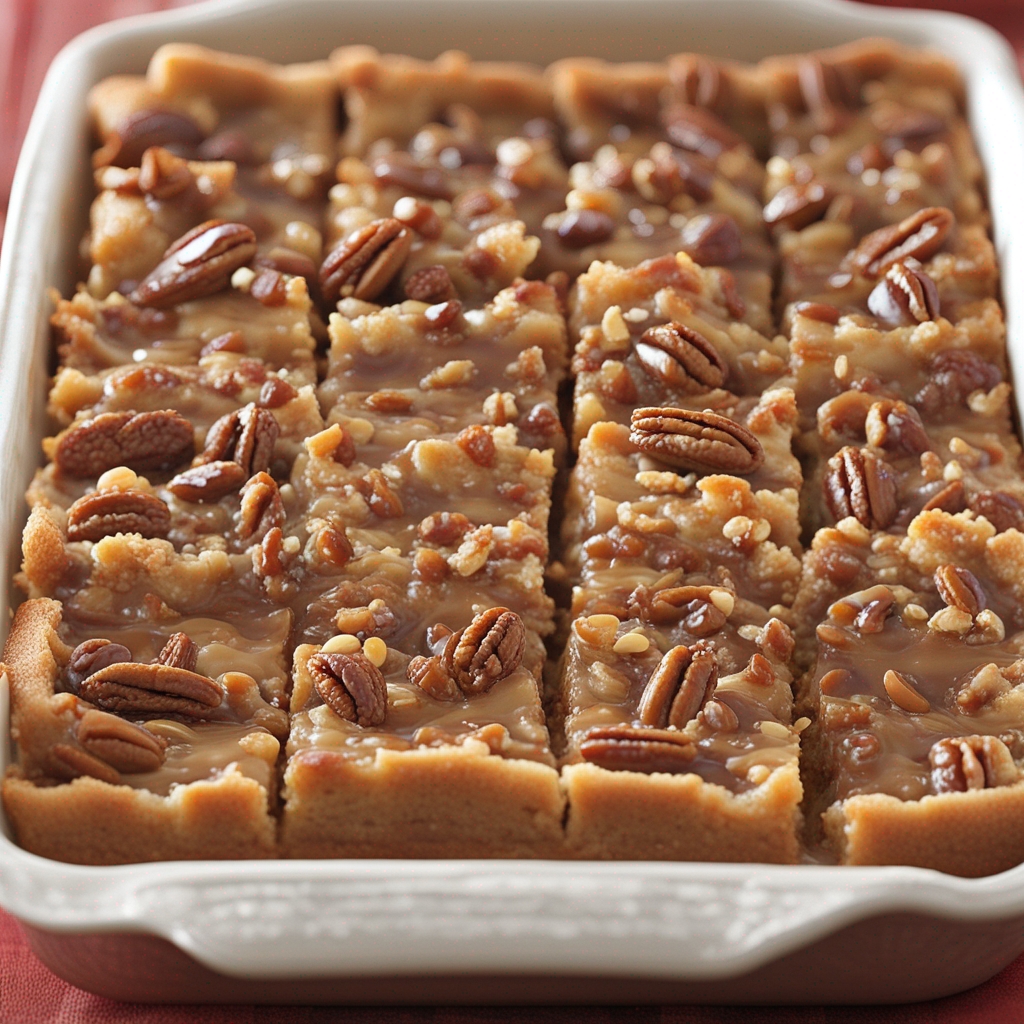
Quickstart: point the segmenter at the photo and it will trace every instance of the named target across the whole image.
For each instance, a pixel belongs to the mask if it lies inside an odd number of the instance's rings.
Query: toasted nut
[[[449,637],[441,657],[442,662],[464,693],[471,695],[486,692],[496,683],[515,672],[521,663],[525,652],[526,634],[522,619],[515,613],[503,607],[494,607],[476,616],[469,626]]]
[[[233,272],[250,261],[256,252],[256,235],[247,225],[210,219],[189,231],[168,248],[161,262],[138,286],[129,298],[137,305],[164,308],[210,295],[227,288]]]
[[[894,325],[909,325],[937,320],[940,313],[940,300],[937,288],[931,277],[923,271],[909,266],[902,260],[889,267],[884,277],[868,296],[867,305],[870,312],[885,322]]]
[[[275,481],[266,472],[260,472],[251,477],[243,486],[240,493],[240,507],[235,531],[237,536],[244,540],[254,536],[262,536],[269,528],[282,525],[285,519],[285,512],[279,489]]]
[[[157,661],[161,664],[183,669],[191,672],[195,671],[199,653],[199,648],[185,632],[175,632],[167,641],[158,656]]]
[[[608,770],[627,770],[648,773],[669,773],[688,772],[697,752],[696,746],[684,735],[675,730],[659,729],[621,725],[590,729],[580,745],[580,754],[585,760]]]
[[[421,269],[410,276],[405,282],[403,286],[406,297],[413,300],[434,304],[446,302],[457,297],[455,288],[447,269],[441,265],[432,265]]]
[[[67,675],[72,692],[78,693],[81,682],[97,671],[112,664],[132,661],[132,654],[126,646],[100,638],[85,640],[73,650],[67,666]]]
[[[186,114],[167,110],[142,109],[131,114],[122,121],[117,131],[94,156],[94,166],[100,166],[108,162],[114,166],[126,168],[138,167],[146,150],[154,146],[171,146],[188,152],[203,143],[203,133],[198,124]]]
[[[363,653],[367,659],[374,665],[379,668],[384,665],[388,655],[388,649],[386,643],[378,637],[374,636],[367,639],[363,645]]]
[[[932,783],[936,793],[959,792],[1010,785],[1018,781],[1020,773],[1008,748],[1002,740],[994,736],[967,736],[942,739],[934,744],[929,753]]]
[[[911,258],[921,261],[927,260],[940,249],[955,222],[953,213],[945,208],[932,207],[920,210],[897,224],[881,228],[865,236],[847,258],[851,266],[866,277],[875,278],[882,274],[895,263]]]
[[[645,725],[661,728],[671,726],[682,728],[694,718],[714,692],[719,673],[718,665],[713,653],[700,643],[691,648],[681,645],[672,648],[664,657],[651,676],[642,694],[637,713],[638,720]]]
[[[722,386],[727,376],[728,367],[711,342],[698,332],[679,322],[648,328],[635,346],[636,357],[646,372],[656,380],[688,392],[698,393]]]
[[[437,700],[452,701],[459,699],[461,693],[454,679],[442,663],[441,658],[436,656],[430,657],[416,656],[407,665],[407,679]]]
[[[125,489],[100,491],[84,495],[70,506],[67,513],[67,535],[69,541],[98,541],[104,537],[120,533],[137,533],[144,537],[166,537],[170,527],[170,514],[166,504],[155,496],[140,490]]]
[[[770,226],[780,226],[793,230],[798,230],[822,218],[834,196],[833,190],[823,183],[813,182],[785,185],[778,191],[764,208],[763,215],[764,222]]]
[[[974,617],[987,607],[985,592],[977,578],[970,570],[950,564],[938,566],[934,574],[934,581],[939,594],[946,605],[963,611]]]
[[[199,503],[210,503],[218,501],[226,495],[239,490],[246,480],[245,470],[235,461],[211,461],[191,468],[178,474],[168,482],[167,487],[174,495],[184,501]]]
[[[194,447],[193,429],[190,422],[171,409],[141,413],[127,412],[106,413],[78,422],[59,435],[53,457],[56,468],[65,475],[73,477],[98,477],[107,470],[125,466],[136,471],[171,469],[191,457]]]
[[[884,688],[894,704],[911,714],[926,714],[932,709],[928,700],[917,691],[905,676],[894,670],[890,669],[885,672],[883,679]]]
[[[163,664],[144,664],[133,662],[112,664],[92,674],[81,683],[79,690],[82,697],[102,709],[116,713],[157,715],[178,714],[191,718],[208,718],[211,711],[222,704],[223,690],[214,680],[191,671]]]
[[[636,632],[632,632],[624,635],[617,640],[613,646],[613,651],[618,654],[623,655],[636,654],[646,652],[650,647],[650,641],[644,634]]]
[[[106,712],[88,709],[79,721],[77,728],[77,738],[87,752],[112,766],[118,773],[131,774],[155,771],[164,763],[166,743],[143,727],[126,721]]]
[[[829,460],[823,486],[826,503],[837,521],[852,515],[867,529],[885,529],[892,524],[898,513],[895,478],[889,466],[870,450],[846,446]]]
[[[630,440],[641,449],[670,464],[702,472],[714,472],[747,475],[758,469],[764,461],[764,451],[758,439],[744,426],[726,417],[710,411],[693,411],[671,408],[639,408],[632,412]]]
[[[204,450],[195,460],[196,466],[216,461],[232,460],[242,468],[245,479],[270,469],[274,447],[280,432],[276,417],[267,409],[250,403],[241,409],[223,416],[213,424],[207,434]]]
[[[729,733],[739,729],[739,718],[730,706],[723,701],[712,699],[707,702],[697,717],[701,720],[710,728],[718,732]]]
[[[722,213],[703,213],[690,218],[681,231],[681,249],[701,266],[725,266],[738,260],[742,254],[743,235],[733,216]]]
[[[319,653],[324,654],[332,654],[336,653],[345,654],[353,654],[362,650],[362,644],[356,636],[349,634],[339,634],[329,639],[321,648]]]
[[[309,659],[308,668],[316,689],[325,704],[341,718],[364,727],[379,726],[384,723],[387,712],[387,685],[380,669],[360,653],[350,654],[321,652]]]
[[[341,241],[329,252],[320,268],[319,277],[324,300],[332,306],[342,297],[349,296],[366,301],[376,298],[399,272],[404,264],[413,244],[413,232],[395,218],[384,218],[358,228]]]

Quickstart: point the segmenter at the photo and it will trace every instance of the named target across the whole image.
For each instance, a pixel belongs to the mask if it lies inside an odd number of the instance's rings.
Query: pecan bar
[[[416,300],[382,308],[353,300],[343,301],[330,323],[331,346],[327,375],[318,392],[329,422],[363,418],[382,425],[394,418],[405,431],[405,421],[420,423],[428,435],[457,432],[473,424],[517,425],[523,445],[564,450],[564,439],[557,411],[557,386],[564,373],[566,330],[555,290],[547,284],[523,281],[505,290],[481,308],[464,308],[457,298],[430,305]]]
[[[83,617],[55,600],[33,599],[20,606],[4,650],[4,669],[11,687],[13,726],[18,756],[3,782],[3,801],[20,845],[41,856],[83,864],[109,864],[151,860],[267,857],[276,854],[275,822],[269,810],[276,793],[276,760],[288,726],[285,711],[266,702],[252,673],[276,672],[282,688],[285,675],[282,652],[288,631],[287,612],[263,621],[249,637],[211,619],[165,616],[158,620]]]
[[[826,530],[807,569],[808,610],[820,607],[831,590],[830,569],[844,563],[842,597],[830,604],[817,629],[818,656],[803,685],[802,699],[818,716],[809,736],[807,775],[812,794],[811,807],[821,813],[826,837],[843,864],[917,864],[969,877],[994,873],[1018,864],[1024,828],[1024,806],[1021,802],[1021,660],[1020,571],[1024,554],[1021,534],[1013,529],[999,533],[985,518],[925,512],[912,522],[906,537],[873,544],[847,527],[843,540]]]
[[[751,623],[728,635],[665,619],[631,618],[624,621],[604,612],[575,620],[563,660],[560,703],[566,747],[562,774],[570,806],[565,837],[574,856],[592,858],[794,862],[798,855],[801,789],[798,767],[799,731],[808,720],[792,725],[788,662],[793,646],[788,628],[775,618],[760,627]],[[712,601],[732,599],[729,590],[706,588]]]
[[[668,404],[725,388],[739,395],[759,395],[782,375],[788,364],[788,345],[782,336],[770,340],[734,316],[734,294],[715,271],[700,268],[682,253],[648,261],[627,270],[608,262],[596,262],[578,279],[570,297],[570,334],[576,345],[572,365],[575,376],[575,411],[578,418],[576,441],[581,437],[588,419],[612,418],[627,421],[632,407]]]
[[[296,649],[289,759],[284,778],[283,848],[288,856],[447,857],[556,856],[562,852],[564,802],[548,740],[538,685],[545,651],[538,635],[527,629],[519,615],[503,606],[480,607],[480,600],[468,600],[460,607],[448,606],[417,643],[399,650],[376,635],[362,641],[352,633],[334,636],[322,646],[302,645]]]

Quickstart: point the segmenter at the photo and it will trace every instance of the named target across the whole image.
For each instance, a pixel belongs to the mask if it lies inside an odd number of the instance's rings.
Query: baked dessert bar
[[[1015,528],[1000,533],[983,517],[931,510],[913,519],[904,537],[872,534],[849,519],[817,535],[797,610],[812,616],[835,595],[817,630],[817,659],[802,686],[801,698],[817,715],[808,733],[807,771],[827,839],[843,864],[911,863],[966,876],[989,875],[1018,863],[1024,830],[1019,761],[1021,756],[1019,571],[1023,536]]]

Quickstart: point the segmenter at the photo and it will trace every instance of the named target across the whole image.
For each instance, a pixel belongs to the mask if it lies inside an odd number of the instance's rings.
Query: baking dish
[[[649,863],[568,863],[477,861],[318,861],[160,863],[111,868],[76,867],[40,859],[11,844],[5,824],[0,843],[0,903],[24,922],[32,946],[48,966],[67,980],[101,994],[130,1000],[329,1002],[664,1001],[851,1002],[915,1000],[951,993],[985,980],[1024,950],[1024,867],[973,882],[916,869]],[[958,60],[968,81],[970,117],[987,170],[1014,360],[1024,358],[1015,341],[1024,334],[1024,240],[1024,196],[1024,130],[1024,96],[1010,49],[994,31],[960,16],[913,11],[888,11],[832,0],[575,0],[224,0],[102,26],[75,40],[55,61],[42,91],[16,175],[0,268],[0,440],[7,457],[0,466],[0,565],[9,578],[24,514],[21,495],[38,459],[48,370],[47,285],[69,290],[75,279],[75,240],[84,228],[90,192],[85,98],[89,85],[112,72],[141,72],[159,44],[178,39],[282,61],[311,60],[348,41],[425,57],[454,46],[481,58],[514,57],[545,63],[560,56],[589,54],[617,59],[655,58],[684,49],[746,59],[831,45],[868,35],[888,35],[908,44],[934,46]],[[6,681],[0,682],[0,737],[8,734]],[[2,741],[0,770],[10,754]]]

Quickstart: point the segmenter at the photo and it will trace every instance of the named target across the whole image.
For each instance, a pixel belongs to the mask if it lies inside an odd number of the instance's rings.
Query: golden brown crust
[[[588,763],[565,766],[562,776],[570,806],[565,833],[569,854],[580,859],[691,860],[784,863],[796,863],[799,853],[800,802],[802,791],[795,755],[792,764],[776,769],[766,781],[750,792],[736,796],[693,775],[648,775],[625,771],[611,772]]]
[[[826,833],[843,864],[858,865],[896,864],[923,867],[965,877],[981,877],[1006,870],[1018,864],[1024,856],[1024,784],[925,797],[917,801],[903,801],[884,794],[858,795],[833,806],[823,815]]]
[[[562,825],[565,801],[556,770],[537,762],[508,759],[490,754],[486,744],[470,741],[462,745],[401,751],[379,749],[373,762],[356,762],[330,751],[307,750],[292,758],[285,773],[285,804],[282,822],[282,855],[292,857],[556,857],[564,855]]]

